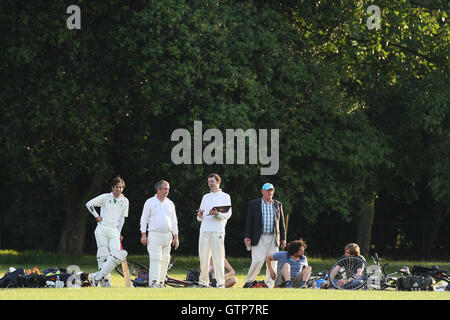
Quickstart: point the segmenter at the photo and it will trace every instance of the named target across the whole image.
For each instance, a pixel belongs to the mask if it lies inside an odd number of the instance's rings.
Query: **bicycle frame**
[[[138,262],[131,260],[127,260],[128,264],[132,266],[130,269],[130,274],[133,276],[138,277],[131,280],[133,284],[137,284],[139,286],[143,286],[137,279],[141,275],[148,275],[149,271],[149,268],[142,264]],[[198,282],[189,281],[185,280],[181,280],[167,276],[166,277],[165,284],[169,286],[178,288],[183,287],[198,287],[200,286]],[[118,266],[115,270],[123,277],[123,273]],[[175,259],[169,264],[168,270],[174,265]]]
[[[379,289],[383,290],[389,288],[397,288],[396,282],[397,278],[396,275],[398,275],[399,271],[387,274],[386,268],[389,264],[387,263],[383,265],[381,265],[381,260],[376,252],[372,258],[375,263],[377,269],[380,270],[379,277],[379,285],[377,285],[371,288],[372,289]],[[368,287],[369,289],[370,287],[370,282]],[[369,274],[369,278],[370,280],[370,276]]]

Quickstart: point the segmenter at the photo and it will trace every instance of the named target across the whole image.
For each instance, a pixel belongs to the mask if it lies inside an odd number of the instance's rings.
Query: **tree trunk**
[[[79,176],[74,182],[70,191],[64,194],[63,206],[64,210],[64,222],[58,246],[58,253],[79,256],[84,253],[86,229],[86,222],[90,214],[84,204],[94,196],[93,193],[101,184],[92,177],[83,176]]]
[[[373,224],[374,213],[374,209],[375,195],[372,200],[362,211],[359,221],[357,235],[357,242],[360,247],[361,254],[367,258],[369,254],[371,242],[371,236]]]

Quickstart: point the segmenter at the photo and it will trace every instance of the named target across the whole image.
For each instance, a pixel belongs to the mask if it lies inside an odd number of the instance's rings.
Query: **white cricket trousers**
[[[170,253],[173,236],[171,232],[164,232],[148,231],[148,239],[147,248],[149,255],[149,285],[154,281],[158,283],[164,283],[167,274],[167,270],[170,260]]]
[[[94,232],[95,237],[97,246],[97,255],[98,269],[101,269],[111,253],[112,252],[117,252],[121,250],[120,239],[120,235],[118,229],[114,227],[111,227],[100,224],[98,224]],[[110,280],[110,273],[106,275],[106,278]]]
[[[259,274],[261,269],[263,265],[266,261],[266,257],[275,253],[279,251],[278,247],[277,247],[274,234],[262,234],[259,241],[257,245],[251,247],[251,251],[252,261],[245,282],[253,282]],[[266,264],[266,283],[270,289],[274,284],[274,280],[271,278],[270,273]],[[273,261],[271,264],[275,272],[277,272],[277,261]]]
[[[119,251],[121,250],[120,241],[120,236],[119,232],[117,228],[105,226],[100,224],[98,224],[94,232],[95,238],[96,238],[97,248],[108,248],[110,252],[115,250]]]
[[[97,255],[98,267],[100,270],[103,264],[112,252],[116,252],[121,250],[120,235],[118,229],[114,227],[105,226],[101,224],[98,224],[94,232],[95,237],[97,246]]]
[[[199,239],[199,247],[200,273],[199,282],[203,285],[209,285],[209,272],[210,262],[211,256],[213,263],[215,276],[217,283],[217,287],[224,287],[225,281],[225,269],[224,265],[225,255],[224,239],[225,235],[224,232],[202,231],[204,232],[200,232]]]

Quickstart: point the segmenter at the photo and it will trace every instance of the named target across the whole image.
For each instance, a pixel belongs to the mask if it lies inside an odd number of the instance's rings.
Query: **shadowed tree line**
[[[276,188],[275,198],[283,202],[288,225],[288,240],[305,237],[310,255],[339,255],[346,242],[359,242],[365,254],[372,250],[412,256],[449,256],[450,167],[448,54],[449,50],[448,5],[447,1],[377,1],[381,11],[380,29],[367,27],[369,1],[192,1],[182,0],[154,1],[76,1],[81,10],[81,30],[69,30],[66,25],[68,3],[61,1],[8,1],[0,4],[0,84],[0,158],[2,182],[0,228],[0,248],[39,249],[79,255],[93,250],[94,220],[84,205],[91,197],[110,191],[109,182],[118,173],[127,181],[124,193],[130,201],[130,211],[123,230],[125,247],[131,252],[145,253],[139,242],[139,219],[145,199],[154,195],[153,183],[164,178],[171,183],[170,198],[177,207],[180,230],[180,254],[197,254],[199,224],[194,213],[207,189],[206,176],[213,171],[219,173],[223,181],[222,188],[232,197],[233,215],[227,225],[226,250],[229,255],[246,255],[242,234],[249,200],[259,197],[262,184],[270,181]],[[202,121],[203,132],[216,127],[225,135],[226,129],[279,129],[279,169],[276,175],[262,176],[259,171],[264,164],[244,164],[174,164],[171,159],[173,130],[184,128],[194,135],[194,121]],[[215,141],[203,141],[204,150]],[[216,150],[227,150],[225,144]]]

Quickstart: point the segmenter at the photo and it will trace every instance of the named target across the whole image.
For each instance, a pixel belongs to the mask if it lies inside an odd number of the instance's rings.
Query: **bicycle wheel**
[[[130,277],[132,276],[139,277],[139,275],[144,274],[148,274],[149,270],[146,266],[138,262],[131,260],[127,260],[128,267],[129,269]],[[124,276],[121,263],[115,268],[115,269],[117,273],[123,277]]]
[[[368,278],[368,266],[367,262],[363,259],[359,257],[343,257],[334,264],[330,270],[329,275],[330,282],[332,286],[336,289],[351,290],[356,290],[361,288],[365,286]]]

